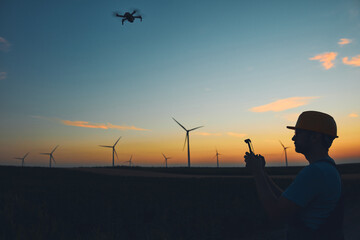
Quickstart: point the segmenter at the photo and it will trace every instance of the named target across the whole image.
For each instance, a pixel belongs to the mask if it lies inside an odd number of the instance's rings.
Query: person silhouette
[[[246,152],[244,157],[246,166],[251,172],[254,177],[258,194],[261,202],[269,218],[274,221],[285,221],[287,224],[287,240],[294,240],[302,239],[311,240],[340,240],[344,239],[342,227],[343,215],[343,204],[342,183],[340,174],[333,159],[329,156],[328,151],[337,135],[337,128],[335,120],[329,115],[325,113],[314,111],[306,111],[301,114],[298,119],[295,126],[289,126],[286,128],[296,130],[292,140],[295,146],[295,151],[304,155],[309,164],[300,171],[292,183],[284,191],[277,185],[272,180],[267,174],[265,170],[265,157]]]

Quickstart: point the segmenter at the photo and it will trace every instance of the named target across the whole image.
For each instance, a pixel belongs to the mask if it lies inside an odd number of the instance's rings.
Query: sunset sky
[[[254,145],[255,152],[264,155],[270,165],[284,165],[284,155],[279,140],[288,148],[289,165],[306,165],[305,157],[295,152],[292,140],[293,132],[285,127],[294,124],[301,111],[314,110],[325,112],[333,116],[337,122],[339,138],[334,141],[330,154],[339,163],[360,162],[360,0],[253,1],[163,0],[146,1],[84,0],[45,1],[1,0],[0,8],[0,165],[21,166],[19,158],[30,152],[25,161],[25,166],[48,166],[49,158],[38,153],[51,151],[56,145],[60,145],[54,154],[56,162],[55,167],[84,166],[111,166],[111,149],[102,148],[97,145],[111,145],[122,136],[116,148],[119,158],[114,164],[121,165],[133,155],[133,164],[139,166],[164,166],[163,153],[172,158],[168,160],[168,166],[187,166],[187,152],[183,148],[185,132],[172,118],[173,117],[187,128],[204,127],[190,133],[191,166],[216,166],[215,152],[220,151],[220,166],[243,166],[243,155],[248,148],[243,139],[250,138]],[[114,11],[124,12],[139,8],[144,20],[121,24],[121,19],[113,16]]]

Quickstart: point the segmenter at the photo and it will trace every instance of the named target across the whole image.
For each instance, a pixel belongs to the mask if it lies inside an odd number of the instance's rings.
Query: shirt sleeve
[[[301,207],[305,207],[308,203],[314,199],[319,192],[319,188],[321,179],[320,175],[321,173],[316,166],[309,165],[300,171],[300,172],[295,179],[290,185],[283,193],[282,196],[293,202]]]

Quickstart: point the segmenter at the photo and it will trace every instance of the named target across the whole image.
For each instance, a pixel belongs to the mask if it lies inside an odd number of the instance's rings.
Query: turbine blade
[[[59,146],[58,144],[53,150],[51,153],[55,153],[54,152]]]
[[[285,147],[280,140],[279,141],[283,148],[285,148]]]
[[[205,126],[200,126],[189,130],[189,132],[195,130],[199,128],[204,127]]]
[[[53,156],[51,154],[50,157],[54,162],[55,164],[56,162]]]
[[[50,155],[50,153],[41,153],[39,154],[46,155]]]
[[[166,160],[166,156],[162,153],[162,154]]]
[[[30,152],[26,153],[27,154],[23,157],[25,160],[26,157],[29,153]]]
[[[114,151],[117,158],[119,160],[117,153],[114,147]]]
[[[112,146],[98,145],[101,147],[113,148],[113,146]]]
[[[119,138],[115,143],[113,146],[115,147],[118,142],[121,138],[120,136]]]
[[[173,120],[177,123],[186,131],[188,130],[183,126],[175,119],[173,117]]]
[[[187,141],[188,131],[185,137],[184,146],[183,144],[183,149],[184,151],[185,147]]]
[[[15,159],[22,160],[22,158],[13,158]]]

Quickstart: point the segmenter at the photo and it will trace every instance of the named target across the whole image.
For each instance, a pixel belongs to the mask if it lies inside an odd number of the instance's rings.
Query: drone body
[[[128,12],[124,12],[126,13],[122,15],[118,13],[114,13],[114,14],[116,17],[120,17],[123,18],[122,21],[122,26],[126,20],[127,21],[131,23],[133,23],[136,18],[139,18],[141,22],[142,21],[142,17],[141,15],[137,16],[134,16],[134,14],[138,11],[134,10],[132,13]]]

